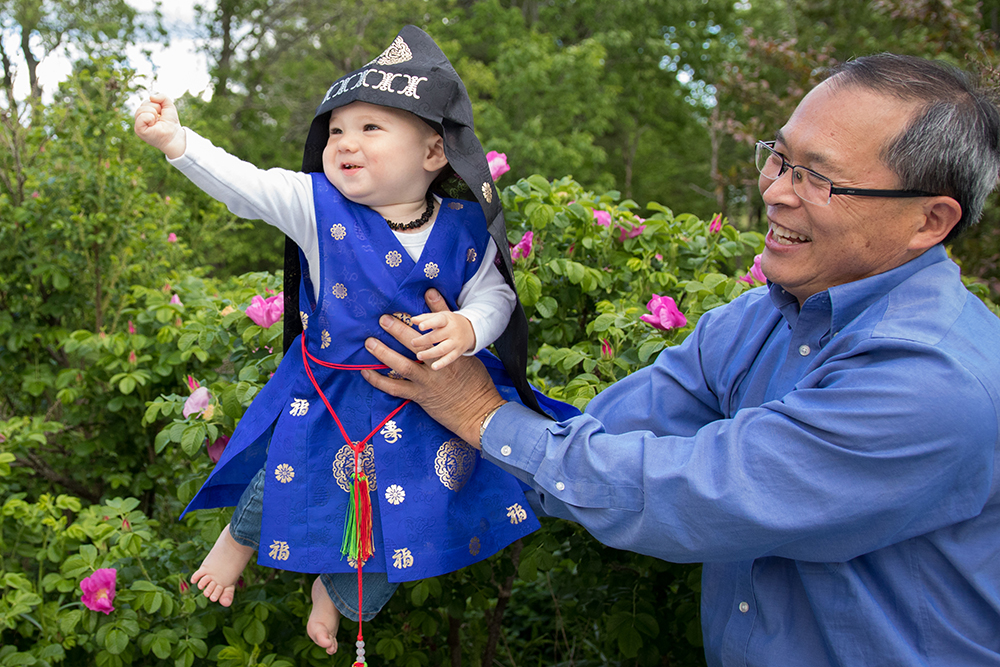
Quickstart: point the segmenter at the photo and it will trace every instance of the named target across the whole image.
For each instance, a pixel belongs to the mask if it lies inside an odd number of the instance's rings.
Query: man
[[[885,54],[851,61],[807,95],[772,142],[757,144],[759,183],[770,223],[761,265],[770,283],[704,315],[688,340],[593,399],[584,415],[558,424],[501,400],[473,361],[444,374],[418,367],[370,338],[368,348],[410,382],[368,374],[375,387],[419,401],[426,411],[535,489],[546,512],[577,521],[605,544],[680,562],[703,561],[702,624],[709,665],[1000,665],[1000,475],[996,475],[1000,409],[1000,321],[965,289],[942,244],[976,221],[998,175],[1000,122],[996,108],[955,69],[918,59]],[[415,334],[385,317],[385,328],[405,342]]]

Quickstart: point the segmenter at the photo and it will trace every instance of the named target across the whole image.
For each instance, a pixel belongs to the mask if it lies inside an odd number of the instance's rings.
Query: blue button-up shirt
[[[730,304],[706,313],[683,345],[665,350],[654,363],[598,394],[582,416],[555,424],[517,405],[505,405],[494,417],[483,438],[484,455],[534,487],[546,512],[579,522],[603,543],[677,562],[703,562],[702,619],[707,661],[712,666],[1000,665],[1000,497],[996,456],[1000,431],[1000,321],[961,285],[958,269],[939,245],[897,269],[813,295],[802,305],[776,285],[755,289]]]

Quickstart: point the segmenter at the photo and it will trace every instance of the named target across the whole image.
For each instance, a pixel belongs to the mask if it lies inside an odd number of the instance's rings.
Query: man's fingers
[[[450,312],[450,308],[448,307],[447,303],[436,289],[432,288],[425,293],[425,300],[431,312]]]
[[[375,388],[390,395],[405,399],[411,399],[415,397],[414,384],[405,380],[399,380],[390,378],[373,370],[362,370],[361,373],[364,379],[370,383]],[[386,349],[385,346],[380,346]]]
[[[383,329],[411,351],[415,352],[420,349],[415,342],[421,335],[419,332],[404,324],[399,320],[393,317],[386,315],[382,315],[379,320],[379,324]],[[378,346],[386,349],[386,352],[393,354],[401,360],[408,361],[406,358],[383,345]],[[377,339],[369,338],[366,342],[366,348],[371,342],[378,343]],[[384,363],[395,369],[397,367],[379,358]],[[376,353],[369,347],[369,351],[376,355]]]

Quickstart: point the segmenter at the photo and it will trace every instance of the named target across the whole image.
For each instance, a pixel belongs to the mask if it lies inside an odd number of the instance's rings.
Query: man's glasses
[[[834,186],[830,179],[804,166],[790,164],[784,156],[774,150],[775,141],[757,141],[755,158],[756,166],[762,176],[773,181],[782,176],[790,168],[792,172],[792,185],[794,193],[802,200],[820,206],[828,206],[833,195],[848,195],[874,197],[909,198],[931,196],[940,196],[933,193],[916,190],[889,190],[844,188]]]

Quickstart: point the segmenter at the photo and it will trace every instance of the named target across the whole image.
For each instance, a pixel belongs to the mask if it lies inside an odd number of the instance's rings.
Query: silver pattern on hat
[[[376,61],[379,65],[392,65],[410,61],[413,57],[411,50],[401,37],[397,36],[393,42],[380,56]]]

